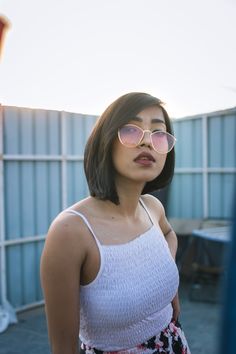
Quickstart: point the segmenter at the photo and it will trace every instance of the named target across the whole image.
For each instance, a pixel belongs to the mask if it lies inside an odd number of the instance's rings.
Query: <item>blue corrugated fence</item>
[[[2,303],[7,299],[16,309],[22,309],[40,303],[43,298],[39,280],[39,262],[47,230],[53,218],[63,209],[88,195],[88,191],[83,169],[83,155],[85,143],[97,117],[73,113],[53,111],[0,106],[0,189],[1,193],[0,216],[1,225],[0,244],[1,280],[0,284],[1,298]],[[175,134],[177,138],[176,151],[176,169],[174,178],[170,188],[170,196],[168,204],[168,217],[183,218],[229,218],[231,214],[232,196],[236,173],[236,108],[229,110],[180,119],[173,121]]]

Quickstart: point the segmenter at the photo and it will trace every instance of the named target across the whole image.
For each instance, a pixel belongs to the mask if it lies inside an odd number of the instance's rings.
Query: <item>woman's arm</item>
[[[162,206],[161,210],[161,214],[159,224],[162,231],[168,244],[172,256],[175,260],[177,251],[178,243],[176,234],[169,223],[165,215],[164,207]]]
[[[171,256],[175,259],[177,251],[178,243],[176,234],[169,223],[166,217],[164,208],[162,204],[157,198],[150,195],[148,195],[148,203],[152,202],[152,205],[150,205],[150,210],[156,209],[159,217],[159,225],[164,235],[170,250]],[[179,301],[178,292],[177,293],[172,301],[173,312],[172,319],[176,321],[178,320],[178,317],[180,313],[180,305]]]
[[[41,281],[44,294],[49,338],[53,354],[79,354],[79,298],[80,272],[85,256],[83,244],[79,242],[78,232],[75,228],[71,216],[60,216],[51,226],[48,233],[41,259]]]
[[[169,247],[172,256],[175,260],[178,245],[176,233],[173,230],[166,217],[164,208],[163,205],[161,209],[161,214],[160,221],[159,223],[164,235]],[[180,304],[179,300],[178,291],[177,293],[172,301],[172,305],[173,311],[172,319],[177,322],[180,312]]]
[[[175,260],[177,249],[178,244],[177,240],[177,237],[174,231],[168,221],[166,217],[165,210],[161,202],[155,197],[151,195],[145,195],[143,197],[147,206],[150,211],[152,211],[152,216],[154,220],[158,223],[164,235],[169,247],[172,256]]]
[[[161,209],[160,207],[161,212],[160,221],[159,223],[164,235],[169,247],[172,256],[175,260],[177,251],[178,243],[176,234],[169,223],[166,217],[164,208],[161,204]],[[177,322],[180,312],[180,304],[179,300],[178,291],[177,293],[172,301],[172,305],[173,311],[172,319]]]
[[[162,230],[169,247],[172,256],[175,260],[177,251],[178,243],[176,234],[169,223],[166,217],[164,207],[162,206],[160,221],[160,226]],[[172,301],[173,314],[172,317],[173,321],[177,321],[180,313],[180,304],[179,300],[178,291]]]

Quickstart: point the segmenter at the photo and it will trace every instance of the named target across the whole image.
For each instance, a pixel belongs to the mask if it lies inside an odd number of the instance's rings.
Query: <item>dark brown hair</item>
[[[102,200],[109,200],[116,204],[119,204],[119,198],[117,194],[115,183],[115,171],[112,159],[112,151],[113,143],[116,137],[119,128],[130,121],[130,119],[146,108],[153,106],[157,106],[162,109],[165,121],[167,132],[173,134],[170,120],[161,100],[146,93],[133,92],[123,95],[112,103],[99,118],[89,138],[85,147],[84,160],[84,168],[91,196],[95,197]],[[166,161],[163,169],[159,176],[153,180],[145,184],[142,194],[153,192],[164,187],[170,183],[172,179],[174,171],[175,157],[174,148],[167,155]]]

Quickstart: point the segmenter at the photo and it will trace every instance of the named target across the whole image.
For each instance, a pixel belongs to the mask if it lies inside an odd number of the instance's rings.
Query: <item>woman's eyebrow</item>
[[[165,121],[161,120],[163,119],[157,118],[153,118],[151,121],[151,123],[161,123],[165,125]],[[133,116],[131,120],[138,121],[138,122],[142,122],[143,120],[142,118],[138,116]]]

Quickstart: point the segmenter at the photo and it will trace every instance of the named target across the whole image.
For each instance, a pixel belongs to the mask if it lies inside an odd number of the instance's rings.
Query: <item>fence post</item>
[[[209,214],[208,189],[208,120],[207,115],[203,115],[202,118],[202,138],[203,144],[202,149],[202,153],[203,175],[202,173],[203,181],[203,215],[204,219],[208,218]]]
[[[67,134],[66,127],[67,129],[66,120],[66,112],[62,110],[61,115],[61,154],[62,158],[61,163],[61,173],[62,193],[62,209],[64,209],[69,206],[66,204],[68,203],[67,178]]]
[[[1,291],[0,298],[0,333],[6,329],[10,323],[16,323],[17,321],[15,311],[8,301],[7,298],[6,263],[6,256],[5,233],[5,226],[4,203],[4,164],[3,157],[4,149],[3,140],[4,136],[3,131],[3,107],[0,103],[0,272],[1,276],[0,281],[0,287]]]

